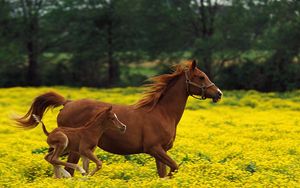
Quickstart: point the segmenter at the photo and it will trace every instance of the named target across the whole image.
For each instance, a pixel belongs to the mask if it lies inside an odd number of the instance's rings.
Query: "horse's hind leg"
[[[59,166],[59,170],[63,177],[68,178],[72,177],[69,172],[64,169],[60,167]]]
[[[54,174],[55,178],[62,178],[61,175],[59,168],[60,168],[60,167],[56,165],[52,165],[53,167]],[[50,159],[52,158],[53,152],[53,148],[51,148],[52,150],[49,149],[49,153],[43,158],[50,163]]]
[[[64,177],[68,178],[72,176],[67,172],[67,171],[63,169],[58,165],[53,165],[54,173],[55,178],[60,178]],[[44,159],[50,163],[50,161],[54,153],[54,148],[49,148],[48,152],[50,152],[43,158],[46,158]]]
[[[54,169],[54,173],[56,178],[63,178],[61,177],[66,178],[68,178],[73,177],[68,173],[70,172],[68,172],[60,166],[58,165],[53,165]]]
[[[55,178],[62,178],[60,171],[59,167],[60,168],[58,165],[53,165],[53,167]]]
[[[60,160],[59,161],[59,157],[62,152],[65,148],[65,147],[61,145],[56,145],[58,146],[54,148],[54,152],[52,157],[49,162],[54,165],[60,165],[70,168],[80,171],[81,174],[84,175],[86,174],[85,170],[76,164],[72,163],[64,162]]]
[[[47,160],[53,165],[60,165],[74,169],[79,170],[84,176],[85,172],[81,167],[76,164],[65,162],[64,162],[58,159],[68,145],[68,137],[62,132],[58,132],[56,133],[48,136],[48,137],[47,141],[50,146],[54,148],[53,153],[50,158],[48,157],[45,159]]]
[[[65,162],[64,162],[60,160],[59,161],[59,156],[64,149],[64,147],[62,146],[57,146],[56,148],[55,146],[54,152],[52,158],[48,161],[53,165],[60,165],[70,168],[77,170],[81,172],[81,174],[85,175],[85,170],[76,164]]]
[[[70,152],[68,156],[67,162],[70,163],[77,164],[80,158],[80,155],[76,153],[72,152]],[[74,174],[74,169],[72,168],[66,167],[65,170],[69,172],[73,177]]]

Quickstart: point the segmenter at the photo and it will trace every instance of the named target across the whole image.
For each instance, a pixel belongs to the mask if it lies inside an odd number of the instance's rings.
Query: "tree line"
[[[98,87],[134,85],[142,84],[145,75],[131,72],[131,65],[140,65],[144,62],[157,62],[157,73],[168,72],[167,65],[186,59],[197,59],[200,67],[223,89],[255,89],[263,91],[282,91],[296,89],[300,87],[299,60],[300,38],[300,2],[295,0],[150,0],[5,0],[0,0],[0,87],[23,86],[56,85],[85,86]]]

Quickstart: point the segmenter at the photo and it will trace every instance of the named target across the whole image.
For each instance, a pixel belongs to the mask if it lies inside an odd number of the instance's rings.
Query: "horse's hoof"
[[[88,173],[85,171],[81,171],[79,172],[83,175],[81,176],[86,176]]]
[[[170,172],[166,177],[169,179],[172,179],[173,177],[173,173]]]

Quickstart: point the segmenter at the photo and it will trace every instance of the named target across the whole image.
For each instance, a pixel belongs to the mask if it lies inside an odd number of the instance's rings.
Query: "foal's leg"
[[[61,173],[63,177],[69,178],[72,177],[70,173],[64,169],[59,166],[60,173]]]
[[[67,178],[71,178],[72,176],[64,169],[60,166],[56,165],[53,165],[54,169],[54,173],[56,178],[63,178],[61,177]]]
[[[81,156],[83,163],[83,168],[86,172],[88,175],[89,171],[89,159],[87,157],[83,156]]]
[[[96,163],[96,168],[88,175],[92,176],[98,171],[100,170],[102,166],[102,162],[95,156],[92,150],[87,150],[83,152],[82,151],[82,155],[85,157],[86,157],[91,160],[95,163]]]
[[[172,176],[172,173],[176,171],[177,169],[178,171],[178,166],[174,160],[170,157],[167,154],[164,149],[160,146],[155,146],[150,149],[148,153],[151,155],[157,160],[165,164],[170,167],[170,171],[168,175],[171,176]]]
[[[53,165],[55,178],[60,178],[64,177],[67,178],[71,177],[70,173],[64,169],[63,169],[58,165]],[[49,162],[52,157],[54,149],[52,147],[52,150],[45,156],[45,160],[47,160]]]
[[[62,178],[60,171],[60,166],[56,165],[51,165],[53,166],[54,174],[55,178]],[[52,150],[43,158],[50,163],[51,162],[49,162],[53,155],[53,147]]]
[[[166,165],[158,160],[159,159],[155,159],[156,162],[157,172],[160,178],[162,178],[166,176]]]
[[[55,178],[62,178],[60,170],[60,166],[56,165],[53,165],[53,167]]]
[[[81,172],[82,175],[85,175],[85,173],[84,169],[79,166],[76,164],[72,163],[64,162],[60,160],[59,159],[60,154],[62,153],[65,148],[65,144],[59,144],[54,147],[54,151],[52,156],[50,160],[48,161],[52,164],[55,165],[60,165],[74,169],[75,169]]]

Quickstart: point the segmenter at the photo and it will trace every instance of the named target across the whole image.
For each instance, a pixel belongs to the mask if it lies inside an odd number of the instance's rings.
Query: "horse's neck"
[[[163,95],[164,95],[157,105],[157,110],[162,110],[166,116],[170,119],[175,121],[175,125],[177,125],[181,118],[185,108],[188,96],[186,89],[186,86],[185,79],[184,75],[180,75],[177,79],[177,80],[173,81],[176,83],[170,83],[172,84]]]
[[[102,135],[104,131],[100,124],[97,122],[95,123],[93,123],[89,125],[86,127],[85,126],[85,130],[89,132],[94,134],[95,135],[96,135],[100,138]]]

